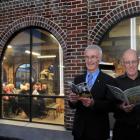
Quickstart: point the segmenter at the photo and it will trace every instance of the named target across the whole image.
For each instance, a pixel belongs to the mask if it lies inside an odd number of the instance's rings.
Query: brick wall
[[[64,77],[65,81],[70,80],[72,80],[74,76],[82,72],[83,68],[83,51],[87,44],[88,23],[87,18],[88,15],[87,2],[86,0],[69,0],[67,3],[68,10],[67,11],[67,50],[65,54],[64,54],[66,59],[65,60],[65,70]],[[70,129],[72,126],[73,115],[74,111],[69,109],[67,102],[66,101],[65,108],[66,106],[65,116],[65,120],[66,128]],[[65,87],[65,93],[67,96],[67,87]]]
[[[88,4],[89,8],[88,11],[89,9],[89,23],[88,32],[89,38],[88,40],[90,44],[90,42],[99,44],[102,39],[103,35],[107,32],[116,24],[120,21],[126,18],[129,18],[133,16],[137,16],[140,12],[140,1],[138,0],[96,0],[94,1],[90,0]]]
[[[60,44],[63,49],[64,55],[64,63],[65,67],[64,72],[64,77],[65,81],[72,80],[74,76],[80,73],[84,70],[84,66],[83,51],[87,44],[94,43],[98,44],[101,42],[103,35],[107,33],[112,27],[120,21],[126,18],[140,14],[140,0],[0,0],[0,53],[1,57],[3,52],[4,54],[4,49],[10,37],[16,32],[24,28],[31,26],[36,26],[41,27],[49,31],[56,37]],[[65,126],[67,129],[71,129],[72,125],[74,111],[69,109],[66,97],[65,108]],[[65,83],[65,93],[67,98],[69,89]]]

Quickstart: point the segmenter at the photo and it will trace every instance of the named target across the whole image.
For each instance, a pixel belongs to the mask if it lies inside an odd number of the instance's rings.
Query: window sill
[[[0,124],[5,124],[10,125],[21,126],[25,127],[38,128],[44,129],[55,130],[62,131],[66,131],[66,130],[63,126],[59,126],[46,124],[33,123],[29,122],[20,122],[16,121],[6,120],[0,119]]]

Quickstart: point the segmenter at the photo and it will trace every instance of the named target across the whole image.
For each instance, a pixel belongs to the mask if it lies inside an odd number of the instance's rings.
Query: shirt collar
[[[96,69],[94,72],[91,72],[87,71],[87,75],[91,74],[92,73],[92,75],[98,75],[100,71],[98,70],[100,69]]]

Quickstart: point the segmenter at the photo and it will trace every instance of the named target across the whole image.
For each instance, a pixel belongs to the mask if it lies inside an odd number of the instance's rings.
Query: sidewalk
[[[0,119],[0,136],[10,137],[17,138],[24,140],[72,140],[72,138],[71,131],[69,131],[65,130],[65,128],[61,126],[56,126],[40,124],[30,123],[25,122],[23,123],[14,121],[10,121],[7,123],[12,122],[14,123],[10,125],[8,124],[4,124],[2,119],[1,121]],[[15,125],[15,123],[20,123],[20,125]],[[42,125],[42,129],[41,127]]]

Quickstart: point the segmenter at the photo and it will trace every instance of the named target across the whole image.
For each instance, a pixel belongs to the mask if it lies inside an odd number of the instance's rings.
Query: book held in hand
[[[68,83],[68,84],[71,88],[72,92],[73,92],[82,97],[92,97],[92,95],[90,91],[88,89],[86,82],[81,83],[77,84],[77,85],[70,81],[66,83]]]
[[[120,100],[129,104],[134,104],[135,105],[140,104],[140,86],[136,86],[131,88],[129,88],[125,90],[124,91],[119,88],[115,86],[110,85],[106,85],[108,86],[110,90],[113,94],[116,99]]]

